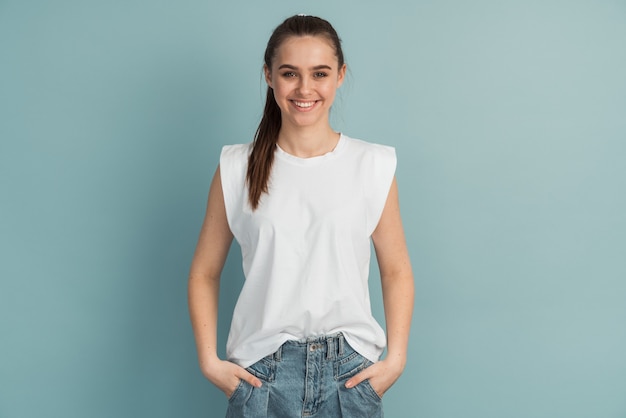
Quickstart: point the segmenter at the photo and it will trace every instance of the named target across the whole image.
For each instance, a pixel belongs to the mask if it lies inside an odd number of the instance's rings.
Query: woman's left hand
[[[384,394],[395,382],[400,376],[404,368],[403,362],[398,361],[394,361],[391,359],[387,358],[368,367],[348,380],[345,385],[348,389],[355,387],[363,381],[368,380],[373,389],[381,398]]]

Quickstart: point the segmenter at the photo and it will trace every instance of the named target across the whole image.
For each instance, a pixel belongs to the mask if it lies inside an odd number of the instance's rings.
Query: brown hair
[[[249,202],[253,210],[258,207],[262,194],[268,192],[268,184],[274,157],[275,146],[281,127],[281,112],[274,98],[274,93],[272,88],[268,86],[263,116],[255,134],[252,151],[249,156],[246,180],[248,188]],[[268,42],[264,56],[264,62],[269,70],[272,66],[272,62],[280,45],[288,38],[294,36],[325,36],[334,47],[340,69],[345,64],[339,36],[328,21],[315,16],[297,15],[288,18],[274,30]]]

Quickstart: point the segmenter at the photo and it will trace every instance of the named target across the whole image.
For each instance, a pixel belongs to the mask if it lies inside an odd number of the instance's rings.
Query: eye
[[[328,76],[328,74],[324,72],[316,72],[315,74],[314,72],[314,77],[317,78],[323,78]]]
[[[296,73],[291,71],[286,72],[282,73],[282,76],[286,78],[291,78],[296,77]]]

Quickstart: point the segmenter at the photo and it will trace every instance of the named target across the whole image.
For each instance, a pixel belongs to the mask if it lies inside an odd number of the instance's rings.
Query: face
[[[346,68],[345,64],[339,69],[338,61],[330,41],[321,36],[300,36],[287,38],[278,48],[272,63],[272,68],[265,67],[265,76],[267,83],[274,91],[274,97],[281,111],[283,125],[290,124],[296,127],[313,126],[320,124],[328,124],[329,111],[334,100],[336,91],[342,83],[345,75]]]

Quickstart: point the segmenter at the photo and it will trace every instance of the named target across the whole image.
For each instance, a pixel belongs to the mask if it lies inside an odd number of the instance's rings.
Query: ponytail
[[[265,107],[262,119],[257,129],[254,140],[253,147],[248,159],[248,165],[246,178],[248,187],[249,203],[254,211],[258,207],[262,194],[268,192],[268,186],[271,169],[273,164],[275,147],[282,122],[280,109],[277,104],[274,98],[273,89],[268,86],[267,90]]]

